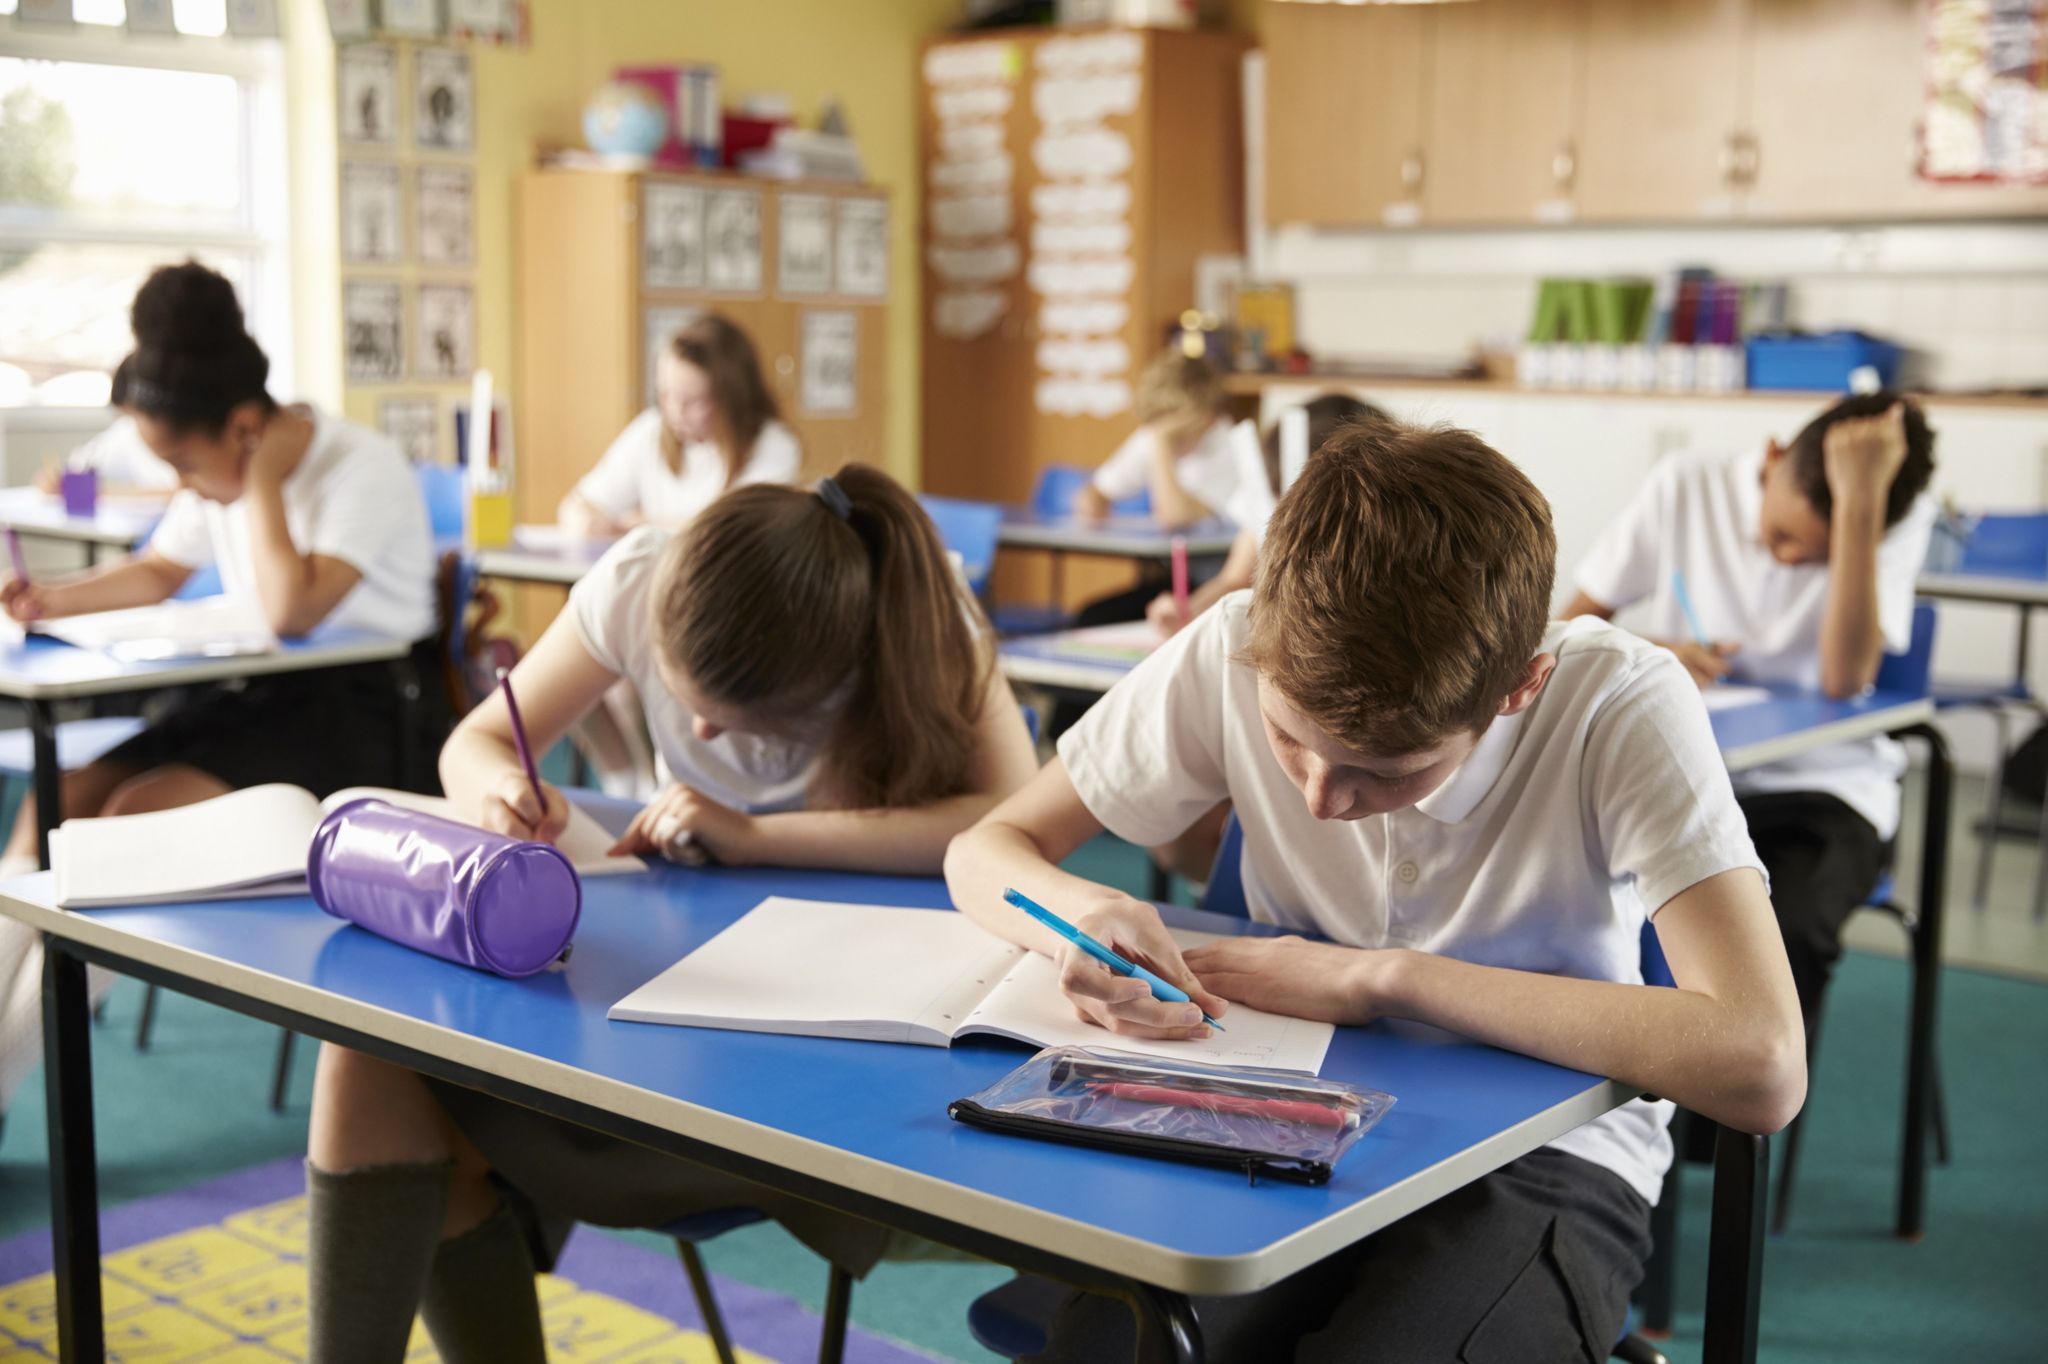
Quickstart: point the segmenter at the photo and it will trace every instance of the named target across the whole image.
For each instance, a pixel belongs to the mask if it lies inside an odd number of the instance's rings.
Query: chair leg
[[[286,1095],[291,1075],[295,1035],[289,1028],[281,1028],[275,1062],[270,1097],[270,1110],[274,1113],[282,1112],[285,1106]]]
[[[1972,912],[1981,913],[1987,906],[1993,859],[2001,825],[2003,808],[2002,788],[2007,744],[2010,737],[2009,717],[2003,706],[1993,705],[1990,710],[1995,729],[1994,746],[1984,818],[1985,824],[1980,837],[1972,900]]]
[[[679,1239],[676,1244],[700,1314],[720,1364],[736,1364],[734,1348],[700,1253],[693,1242]]]
[[[1932,1090],[1932,1117],[1937,1163],[1945,1166],[1950,1163],[1951,1153],[1948,1121],[1938,1058],[1930,1070]]]
[[[159,987],[153,983],[146,984],[144,997],[138,1020],[135,1041],[135,1046],[138,1051],[147,1051],[150,1045],[159,994]]]
[[[1674,1150],[1657,1203],[1652,1212],[1652,1248],[1645,1266],[1642,1290],[1643,1332],[1660,1336],[1670,1335],[1674,1318],[1680,1200],[1680,1173],[1685,1158],[1686,1128],[1693,1119],[1683,1108],[1676,1110],[1670,1129]]]
[[[853,1283],[852,1275],[835,1264],[830,1273],[818,1359],[820,1364],[843,1364]]]
[[[2034,893],[2031,912],[2033,921],[2038,925],[2048,913],[2048,799],[2043,799],[2036,845],[2036,871]]]

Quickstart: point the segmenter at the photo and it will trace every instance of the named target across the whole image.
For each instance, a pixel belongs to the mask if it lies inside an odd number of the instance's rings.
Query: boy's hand
[[[1359,949],[1309,941],[1297,936],[1273,937],[1244,936],[1223,939],[1191,949],[1186,955],[1187,965],[1218,993],[1254,1008],[1298,1018],[1342,1024],[1364,1024],[1374,1016],[1372,993],[1364,979],[1372,953]]]
[[[1694,640],[1677,641],[1655,641],[1676,655],[1698,686],[1703,690],[1723,679],[1730,670],[1729,659],[1740,650],[1740,644],[1730,641],[1717,641],[1705,647]]]
[[[1187,991],[1195,1002],[1182,1004],[1153,999],[1149,986],[1139,979],[1116,974],[1074,945],[1064,942],[1054,959],[1060,970],[1060,986],[1082,1019],[1119,1034],[1158,1039],[1198,1039],[1211,1035],[1200,1015],[1221,1018],[1228,1002],[1206,988],[1184,962],[1179,949],[1153,906],[1105,889],[1103,897],[1074,917],[1075,927],[1126,958]]]
[[[1189,617],[1183,613],[1173,592],[1161,592],[1146,607],[1146,619],[1166,638],[1170,638],[1189,623]]]
[[[1878,416],[1838,421],[1827,429],[1823,441],[1823,464],[1828,486],[1837,499],[1847,492],[1861,492],[1882,499],[1908,455],[1904,423],[1905,405],[1900,401]]]
[[[246,476],[251,482],[266,486],[280,486],[299,465],[309,448],[314,431],[312,423],[291,409],[276,412],[266,425],[248,461]]]
[[[50,599],[52,590],[32,581],[10,578],[4,584],[0,584],[0,608],[4,608],[8,616],[19,623],[26,624],[57,614],[52,608]]]
[[[723,806],[684,784],[671,785],[640,811],[610,851],[611,855],[654,855],[687,865],[701,865],[707,858],[729,866],[748,862],[756,822],[751,815]]]
[[[516,838],[555,843],[566,829],[569,821],[569,806],[561,791],[545,782],[541,784],[542,801],[536,799],[533,787],[522,771],[507,772],[485,798],[477,821],[483,828]]]

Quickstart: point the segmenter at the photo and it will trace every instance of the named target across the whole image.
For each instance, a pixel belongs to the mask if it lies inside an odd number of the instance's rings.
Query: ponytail
[[[978,608],[964,592],[928,515],[892,478],[869,466],[850,463],[812,492],[779,485],[747,485],[718,498],[671,546],[655,598],[656,632],[664,659],[710,697],[758,715],[768,724],[794,734],[824,723],[819,797],[840,809],[899,808],[924,804],[969,790],[976,733],[993,660]]]

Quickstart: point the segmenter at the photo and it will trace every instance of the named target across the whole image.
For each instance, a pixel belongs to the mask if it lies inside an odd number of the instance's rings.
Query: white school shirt
[[[1226,798],[1244,829],[1243,880],[1251,917],[1361,948],[1409,948],[1485,965],[1593,980],[1638,983],[1644,918],[1690,886],[1733,867],[1761,869],[1693,685],[1673,655],[1601,621],[1551,623],[1541,646],[1558,661],[1534,703],[1519,715],[1495,719],[1465,762],[1436,790],[1412,807],[1354,821],[1318,821],[1272,752],[1261,722],[1254,669],[1240,658],[1248,642],[1249,591],[1236,592],[1177,634],[1120,681],[1062,738],[1058,749],[1083,803],[1110,832],[1146,847],[1167,841]],[[1550,1144],[1612,1170],[1654,1204],[1670,1155],[1668,1104],[1636,1099]]]
[[[132,417],[124,414],[103,430],[73,449],[65,459],[66,469],[78,472],[89,470],[98,472],[101,485],[168,491],[178,488],[178,476],[171,466],[153,453],[142,439]]]
[[[631,421],[574,489],[574,494],[614,519],[637,515],[655,525],[676,527],[689,523],[726,489],[726,467],[723,453],[714,442],[693,442],[683,446],[677,472],[672,472],[662,454],[662,417],[657,409],[649,408]],[[732,485],[793,482],[800,473],[801,451],[795,436],[782,423],[771,420],[763,427]]]
[[[1671,575],[1680,570],[1708,639],[1736,641],[1742,647],[1731,659],[1731,680],[1818,688],[1821,682],[1820,641],[1830,579],[1826,564],[1788,566],[1776,562],[1760,537],[1763,455],[1706,455],[1670,458],[1655,466],[1641,491],[1580,561],[1575,578],[1579,591],[1616,610],[1643,601],[1648,609],[1643,632],[1660,639],[1689,639],[1692,630],[1676,600]],[[1900,820],[1899,779],[1907,764],[1900,744],[1879,737],[1834,745],[1738,774],[1734,785],[1742,794],[1803,791],[1833,794],[1868,821],[1882,839],[1894,837]],[[1876,559],[1879,621],[1887,652],[1903,652],[1910,644],[1916,581],[1925,559],[1938,506],[1924,493],[1881,541]]]
[[[416,641],[432,635],[436,627],[436,570],[434,550],[424,499],[412,465],[387,436],[324,413],[311,411],[314,433],[304,457],[283,483],[282,495],[291,542],[302,555],[325,555],[349,563],[362,576],[321,623]],[[255,572],[246,496],[221,508],[188,489],[175,494],[150,542],[150,548],[180,565],[195,569],[219,560],[227,592],[254,594]]]
[[[1248,420],[1234,424],[1220,417],[1201,435],[1192,448],[1175,460],[1175,483],[1217,516],[1241,526],[1261,526],[1271,513],[1274,500],[1268,482],[1256,425]],[[1140,426],[1096,470],[1091,483],[1111,503],[1145,492],[1160,436],[1148,426]]]
[[[602,667],[632,682],[640,696],[651,736],[669,776],[723,805],[753,814],[803,808],[818,758],[817,746],[725,731],[707,742],[693,734],[693,710],[670,690],[659,668],[654,613],[662,557],[674,534],[648,525],[626,535],[571,590],[568,604],[586,650]]]

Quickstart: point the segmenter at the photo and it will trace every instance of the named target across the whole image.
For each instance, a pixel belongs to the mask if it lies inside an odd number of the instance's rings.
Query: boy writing
[[[1691,683],[1672,655],[1600,622],[1548,623],[1555,550],[1547,503],[1515,466],[1469,433],[1381,423],[1345,428],[1315,455],[1270,522],[1257,585],[1204,613],[1116,686],[1062,741],[1058,759],[951,845],[946,870],[956,904],[994,932],[1057,957],[1072,1006],[1113,1033],[1167,1037],[1201,1034],[1198,1008],[1228,1020],[1227,1002],[1349,1024],[1404,1017],[1625,1082],[1749,1132],[1776,1131],[1799,1109],[1806,1081],[1796,1001],[1757,862]],[[1510,1358],[1605,1357],[1648,1249],[1648,1213],[1669,1158],[1668,1105],[1634,1100],[1267,1292],[1197,1304],[1215,1357],[1235,1357],[1232,1346],[1301,1359],[1455,1358],[1488,1331]],[[1137,844],[1158,845],[1226,797],[1243,823],[1245,895],[1255,917],[1321,936],[1222,941],[1182,955],[1151,906],[1059,870],[1058,861],[1104,827]],[[1109,974],[1000,902],[1012,885],[1193,993],[1195,1005],[1154,1002],[1140,983]],[[1076,1298],[1062,1317],[1054,1355],[1099,1347],[1121,1310]],[[1654,916],[1678,989],[1640,987],[1640,930]]]
[[[1669,459],[1652,472],[1641,493],[1580,562],[1568,615],[1607,616],[1640,601],[1649,608],[1642,632],[1675,652],[1702,688],[1726,677],[1815,688],[1834,698],[1852,697],[1872,685],[1883,653],[1910,645],[1915,580],[1925,558],[1937,507],[1929,494],[1933,437],[1920,408],[1888,392],[1842,399],[1810,422],[1787,447],[1770,440],[1763,453]],[[1811,1030],[1840,948],[1841,926],[1877,885],[1898,825],[1903,754],[1895,741],[1875,738],[1833,746],[1736,775],[1734,789],[1766,872],[1807,1027]],[[1692,640],[1673,582],[1681,573],[1708,643]]]

